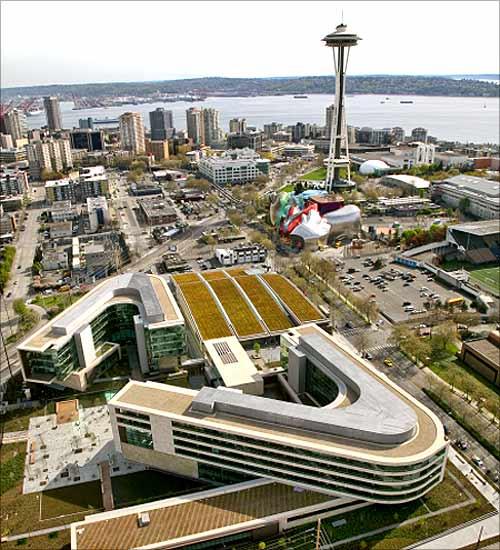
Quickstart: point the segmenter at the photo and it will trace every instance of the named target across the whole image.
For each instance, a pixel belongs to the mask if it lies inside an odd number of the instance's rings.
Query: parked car
[[[392,367],[394,363],[393,362],[391,358],[387,358],[384,360],[384,364],[389,367]]]
[[[484,466],[484,462],[476,455],[475,454],[472,458],[472,460],[478,467],[482,467]]]

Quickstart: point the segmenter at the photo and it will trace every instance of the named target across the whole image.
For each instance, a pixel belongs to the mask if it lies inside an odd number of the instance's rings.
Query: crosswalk
[[[367,330],[365,326],[361,327],[358,327],[346,329],[345,328],[337,329],[337,330],[342,336],[347,337],[354,336],[358,334]]]
[[[384,353],[387,352],[394,350],[398,346],[396,346],[392,344],[382,344],[365,350],[366,353],[370,353],[373,357],[379,356]]]

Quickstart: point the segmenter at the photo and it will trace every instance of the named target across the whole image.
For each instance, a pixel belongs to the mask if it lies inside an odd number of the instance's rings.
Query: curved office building
[[[124,347],[137,362],[143,372],[158,370],[170,361],[177,364],[177,358],[185,352],[184,321],[179,309],[163,277],[141,273],[119,275],[104,281],[20,344],[17,348],[21,358],[24,377],[27,381],[85,390],[91,380],[120,361]]]
[[[180,474],[225,482],[246,477],[260,477],[312,490],[359,500],[384,503],[395,503],[413,500],[423,495],[443,479],[447,448],[442,425],[435,415],[380,373],[369,363],[347,349],[343,341],[311,324],[293,328],[282,337],[283,348],[288,355],[288,384],[297,395],[307,395],[312,405],[274,400],[227,389],[205,387],[198,391],[153,383],[130,382],[109,403],[115,444],[127,458]],[[220,349],[221,361],[228,360],[232,349]]]

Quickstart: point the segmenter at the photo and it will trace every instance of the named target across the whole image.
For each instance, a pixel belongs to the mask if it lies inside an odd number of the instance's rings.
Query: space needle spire
[[[346,25],[342,22],[334,31],[323,38],[325,45],[332,48],[335,68],[335,102],[330,123],[331,133],[328,159],[326,161],[327,172],[326,181],[326,189],[330,191],[348,189],[353,186],[350,177],[350,167],[346,120],[345,113],[345,82],[348,60],[351,46],[355,46],[361,38],[354,33],[348,31]],[[348,178],[341,177],[341,172],[344,168]],[[343,156],[341,149],[342,141],[345,145],[345,152]]]

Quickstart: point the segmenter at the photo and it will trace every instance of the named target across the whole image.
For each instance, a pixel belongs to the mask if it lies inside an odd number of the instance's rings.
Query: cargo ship
[[[308,97],[307,95],[299,94],[297,95],[293,95],[294,99],[307,99]]]

